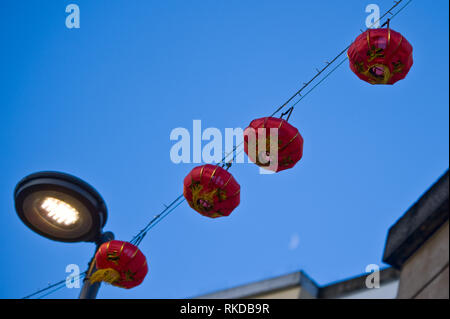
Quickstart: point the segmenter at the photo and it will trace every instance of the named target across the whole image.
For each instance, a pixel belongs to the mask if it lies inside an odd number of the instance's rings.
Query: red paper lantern
[[[359,35],[349,48],[347,53],[352,71],[361,79],[372,84],[392,84],[406,77],[413,63],[412,51],[413,49],[410,43],[399,33],[389,28],[385,29],[370,29]]]
[[[183,193],[190,206],[199,213],[204,216],[212,218],[227,216],[240,204],[240,186],[229,172],[217,165],[206,164],[206,165],[196,167],[184,178],[184,189]]]
[[[91,283],[103,281],[111,284],[115,286],[128,289],[137,286],[142,283],[148,271],[148,268],[145,256],[142,253],[139,248],[127,242],[115,240],[112,240],[101,245],[95,256],[95,263],[97,270],[90,278]]]
[[[297,128],[296,128],[283,119],[271,117],[266,117],[253,120],[244,132],[244,150],[250,160],[259,166],[276,172],[291,168],[302,158],[303,152],[303,139]],[[276,149],[276,134],[278,134],[278,146]]]

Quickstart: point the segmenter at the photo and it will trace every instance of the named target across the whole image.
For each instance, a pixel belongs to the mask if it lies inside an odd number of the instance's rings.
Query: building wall
[[[431,299],[449,299],[449,221],[439,228],[405,263],[402,268],[401,272],[397,298],[404,299],[420,299],[424,298]]]
[[[256,295],[250,297],[248,298],[255,299],[299,299],[300,295],[301,288],[300,286],[297,286],[293,287],[284,289]]]
[[[355,291],[348,294],[342,296],[338,296],[337,299],[395,299],[397,295],[399,282],[400,281],[396,280],[384,284],[380,284],[380,288],[370,288],[372,289],[367,288]]]

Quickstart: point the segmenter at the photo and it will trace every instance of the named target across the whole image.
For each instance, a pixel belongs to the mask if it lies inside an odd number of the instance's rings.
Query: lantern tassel
[[[90,279],[89,279],[91,284],[102,281],[110,284],[114,284],[116,282],[120,279],[120,275],[119,272],[114,269],[110,268],[105,268],[107,269],[100,269],[91,275]]]

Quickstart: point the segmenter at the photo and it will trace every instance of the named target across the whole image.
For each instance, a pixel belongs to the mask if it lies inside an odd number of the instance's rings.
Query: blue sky
[[[211,1],[85,1],[26,1],[2,0],[0,4],[0,148],[0,214],[2,253],[0,268],[0,298],[20,298],[64,277],[66,264],[79,264],[83,271],[95,248],[89,243],[68,244],[50,241],[28,230],[14,213],[13,187],[24,176],[35,171],[54,170],[70,173],[88,181],[102,194],[109,208],[109,218],[105,230],[112,230],[120,240],[129,240],[164,206],[182,192],[183,178],[196,164],[173,164],[169,155],[173,142],[168,138],[172,129],[183,126],[192,132],[192,121],[200,118],[203,127],[229,128],[246,127],[252,119],[267,116],[315,73],[315,68],[320,67],[354,40],[365,25],[365,6],[376,2],[383,12],[392,5],[391,1]],[[211,220],[199,215],[185,203],[151,231],[140,246],[149,262],[149,274],[142,285],[129,291],[103,285],[98,298],[185,298],[303,269],[320,285],[362,273],[368,264],[382,264],[381,260],[388,229],[449,166],[449,93],[448,89],[449,33],[448,1],[414,1],[390,24],[393,29],[402,33],[414,47],[414,64],[407,78],[392,86],[373,86],[359,80],[350,70],[346,63],[298,105],[290,120],[300,131],[305,141],[304,157],[293,169],[270,175],[260,175],[255,164],[237,164],[230,171],[241,185],[241,205],[227,218]],[[81,14],[81,29],[67,29],[65,7],[71,3],[79,4]],[[80,289],[63,289],[50,296],[56,298],[77,298]]]

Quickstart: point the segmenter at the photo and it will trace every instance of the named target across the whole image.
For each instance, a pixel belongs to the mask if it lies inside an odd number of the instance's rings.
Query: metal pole
[[[96,247],[94,255],[89,264],[89,269],[87,274],[83,281],[83,286],[79,295],[79,299],[96,299],[97,294],[100,287],[101,282],[91,284],[88,278],[96,269],[95,266],[95,254],[101,245],[106,242],[110,241],[114,239],[114,234],[111,232],[104,232],[100,237],[98,241],[96,241]]]

